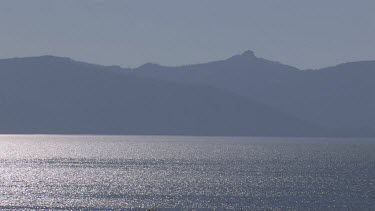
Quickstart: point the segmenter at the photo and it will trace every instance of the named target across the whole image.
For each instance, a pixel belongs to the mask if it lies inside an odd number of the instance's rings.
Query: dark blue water
[[[0,209],[119,209],[158,208],[155,210],[262,210],[266,209],[279,210],[319,210],[323,209],[342,210],[348,209],[359,210],[375,210],[375,140],[367,139],[249,138],[217,137],[174,137],[152,136],[15,136],[1,135],[0,140]]]

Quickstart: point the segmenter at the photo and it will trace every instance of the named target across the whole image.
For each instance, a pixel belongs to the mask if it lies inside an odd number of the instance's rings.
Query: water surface
[[[311,209],[375,209],[375,140],[369,139],[252,138],[248,137],[190,137],[156,136],[61,136],[39,135],[0,135],[0,209],[128,209],[157,207],[172,210],[186,209],[207,210],[292,209],[306,210]]]

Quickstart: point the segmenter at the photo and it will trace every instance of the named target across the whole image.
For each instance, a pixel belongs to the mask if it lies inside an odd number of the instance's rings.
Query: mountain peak
[[[237,61],[235,62],[241,61],[243,61],[241,62],[246,61],[246,62],[253,61],[259,59],[256,57],[254,52],[250,50],[248,50],[242,53],[243,54],[238,54],[233,56],[226,60]]]
[[[252,51],[250,50],[248,50],[244,52],[240,55],[242,56],[252,58],[256,58],[255,53]]]
[[[161,67],[161,65],[154,63],[148,62],[150,63],[146,63],[138,67],[138,68],[142,68],[140,69],[145,68],[157,68]]]

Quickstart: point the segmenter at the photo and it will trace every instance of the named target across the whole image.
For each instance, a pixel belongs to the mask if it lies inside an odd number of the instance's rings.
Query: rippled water
[[[0,209],[114,209],[165,208],[160,210],[177,210],[181,209],[212,210],[295,209],[303,210],[310,209],[375,209],[375,140],[367,139],[312,139],[268,138],[194,137],[131,136],[24,136],[0,135]]]

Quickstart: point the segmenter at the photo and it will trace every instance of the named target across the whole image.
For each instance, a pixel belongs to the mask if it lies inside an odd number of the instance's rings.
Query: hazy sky
[[[196,63],[226,58],[249,49],[254,50],[257,56],[304,68],[317,68],[347,61],[364,60],[375,60],[375,0],[370,0],[0,0],[0,58],[46,55],[66,56],[79,60],[108,65],[120,65],[126,67],[134,67],[149,61],[167,65],[174,65]]]

